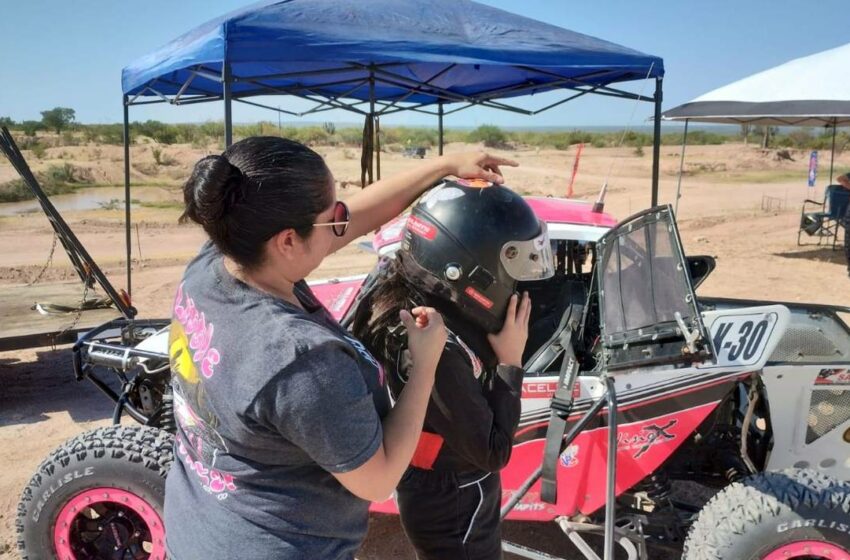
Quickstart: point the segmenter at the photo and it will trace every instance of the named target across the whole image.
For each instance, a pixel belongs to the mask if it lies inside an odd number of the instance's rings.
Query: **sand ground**
[[[791,152],[796,161],[776,161],[773,152],[737,143],[719,146],[688,147],[678,216],[686,253],[716,255],[719,267],[698,291],[702,295],[826,303],[850,305],[850,285],[842,252],[815,246],[797,247],[796,237],[801,201],[809,195],[822,196],[822,187],[811,194],[806,187],[807,153]],[[0,471],[0,558],[17,558],[14,545],[14,515],[19,493],[42,458],[62,441],[82,431],[109,423],[112,407],[93,385],[74,382],[68,348],[0,352]],[[186,178],[192,163],[207,152],[184,145],[163,148],[175,163],[162,167],[153,162],[151,144],[133,147],[133,182],[146,185],[139,190],[151,205],[134,209],[134,228],[133,299],[143,318],[164,316],[185,264],[205,237],[197,227],[177,225],[180,180]],[[577,198],[593,199],[607,177],[609,186],[605,209],[620,219],[650,205],[651,150],[641,157],[630,148],[585,149],[574,191]],[[2,215],[4,205],[0,203],[0,286],[27,284],[42,268],[51,245],[52,231],[42,214]],[[117,287],[125,286],[123,216],[121,209],[102,208],[64,212],[71,226]],[[518,149],[502,152],[520,162],[520,168],[505,170],[508,185],[525,194],[564,194],[573,162],[574,151]],[[43,160],[34,164],[35,169],[54,163],[69,163],[98,183],[117,184],[122,182],[120,148],[107,146],[51,148]],[[413,558],[395,518],[375,518],[360,559]],[[340,198],[352,195],[359,187],[346,184],[359,180],[359,154],[351,148],[318,147],[338,181]],[[506,529],[510,538],[573,558],[564,539],[553,526],[513,523]],[[352,245],[326,260],[313,277],[341,276],[367,271],[375,261],[373,257]],[[680,147],[661,147],[661,202],[674,202]],[[74,276],[64,255],[58,255],[41,281],[71,280]],[[418,163],[399,154],[381,154],[385,176]],[[850,171],[850,153],[837,156],[836,172]],[[15,176],[5,160],[0,163],[0,183]],[[449,145],[447,151],[475,148],[467,145]]]

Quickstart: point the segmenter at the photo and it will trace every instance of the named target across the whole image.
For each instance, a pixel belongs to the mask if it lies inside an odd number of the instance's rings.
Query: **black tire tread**
[[[23,537],[24,526],[29,506],[42,484],[52,476],[58,467],[65,467],[74,460],[81,461],[90,455],[96,458],[108,457],[142,465],[165,479],[173,459],[173,437],[166,432],[157,428],[142,426],[127,426],[116,425],[90,430],[66,441],[59,446],[41,463],[23,491],[17,508],[16,527],[18,537],[17,546],[22,560],[28,560]]]
[[[714,496],[701,511],[696,522],[692,526],[685,543],[682,558],[686,560],[726,560],[722,553],[723,545],[729,542],[730,536],[744,536],[750,528],[790,510],[795,511],[801,506],[812,509],[821,508],[840,511],[850,516],[850,483],[835,479],[810,469],[789,469],[784,471],[760,473],[730,485]]]

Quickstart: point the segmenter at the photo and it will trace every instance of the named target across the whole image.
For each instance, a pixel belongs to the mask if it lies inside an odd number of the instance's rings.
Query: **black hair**
[[[402,272],[399,260],[404,256],[398,253],[394,259],[387,258],[380,263],[381,271],[374,287],[359,304],[351,328],[352,333],[363,343],[372,354],[385,364],[395,364],[395,350],[388,339],[390,330],[400,323],[399,311],[403,309],[411,309],[411,299],[421,300],[421,296],[405,277]]]
[[[281,231],[291,228],[304,238],[310,234],[317,215],[330,206],[332,199],[330,172],[321,156],[306,146],[294,141],[277,137],[250,137],[233,144],[221,155],[208,156],[197,162],[190,177],[183,187],[185,207],[180,223],[190,220],[200,224],[218,249],[244,267],[251,268],[261,264],[264,256],[264,242]]]
[[[367,290],[362,300],[358,302],[351,326],[351,331],[357,339],[361,341],[371,353],[387,367],[394,368],[400,347],[406,344],[406,340],[398,340],[391,333],[401,323],[399,312],[403,309],[409,310],[418,305],[427,305],[433,307],[441,314],[446,325],[451,331],[462,338],[484,362],[487,367],[495,367],[497,361],[485,331],[473,324],[459,312],[457,305],[423,291],[406,275],[403,260],[410,257],[403,250],[397,252],[394,258],[384,258],[379,264],[378,276],[373,287]]]

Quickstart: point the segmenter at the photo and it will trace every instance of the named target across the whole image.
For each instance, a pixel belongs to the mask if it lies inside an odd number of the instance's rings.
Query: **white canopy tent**
[[[689,120],[698,122],[730,124],[752,124],[789,126],[850,126],[850,43],[842,46],[790,61],[719,88],[702,95],[691,101],[663,113],[662,118],[666,120]]]
[[[752,75],[704,94],[691,101],[662,113],[662,120],[685,122],[676,201],[678,205],[689,121],[705,123],[777,126],[823,126],[832,128],[832,155],[830,161],[830,184],[833,179],[833,165],[835,145],[835,132],[837,127],[850,125],[850,43],[838,47],[796,59]]]

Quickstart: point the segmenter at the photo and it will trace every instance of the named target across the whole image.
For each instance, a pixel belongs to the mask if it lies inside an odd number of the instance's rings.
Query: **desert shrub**
[[[81,129],[84,139],[88,142],[112,145],[123,145],[123,124],[106,124],[104,125],[84,125]],[[131,143],[133,138],[131,134]]]
[[[44,179],[44,183],[55,185],[65,185],[76,184],[84,182],[76,175],[74,166],[68,163],[60,165],[51,165],[43,173]]]
[[[326,144],[329,138],[328,134],[322,127],[316,126],[311,126],[298,129],[297,128],[296,139],[302,143],[308,145],[317,145]]]
[[[64,146],[75,146],[79,144],[79,140],[72,131],[64,131],[61,136],[61,144]]]
[[[173,157],[164,152],[159,147],[152,147],[152,153],[153,157],[157,165],[166,166],[174,165],[178,162]]]
[[[598,136],[598,135],[593,137],[591,141],[591,145],[595,148],[603,148],[607,146],[607,142],[602,136]]]
[[[469,140],[472,142],[482,142],[487,147],[495,148],[504,147],[507,142],[507,134],[495,125],[481,125],[469,134]]]
[[[21,122],[20,126],[25,135],[32,137],[36,136],[36,132],[44,128],[43,124],[39,121],[28,120]]]
[[[0,202],[14,202],[34,198],[31,192],[22,179],[15,179],[0,184]]]
[[[142,123],[136,122],[132,123],[131,127],[134,133],[142,135],[150,138],[158,143],[165,144],[172,144],[178,142],[178,128],[174,125],[170,125],[154,120],[149,120]]]
[[[38,141],[32,143],[29,147],[33,154],[37,159],[43,159],[46,154],[46,146]]]
[[[224,136],[224,126],[223,122],[215,121],[208,121],[197,126],[199,133],[213,141],[221,141]]]
[[[354,127],[347,127],[339,130],[337,136],[341,142],[343,144],[347,146],[362,146],[362,130]],[[389,143],[391,142],[387,139],[390,135],[388,130],[384,137],[384,141]],[[381,133],[385,133],[383,129]]]

